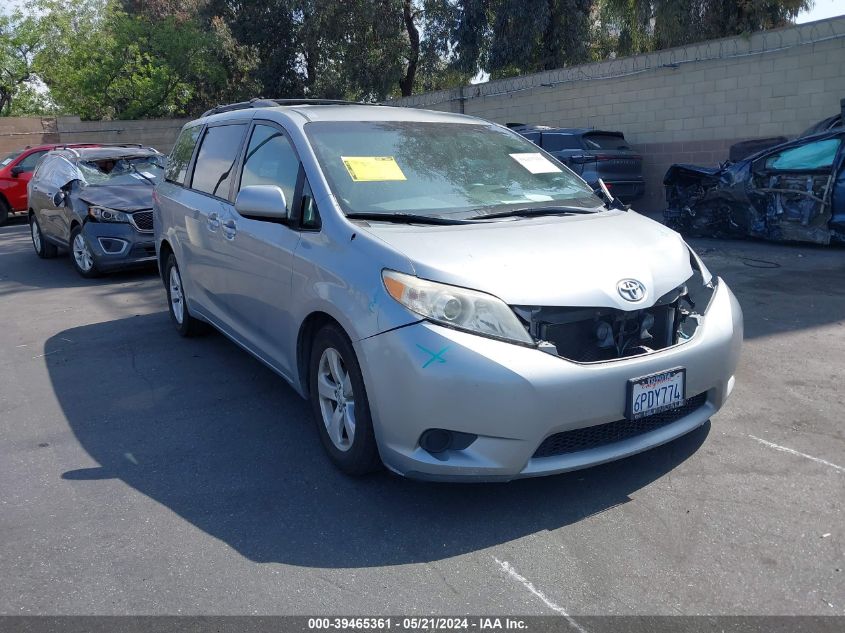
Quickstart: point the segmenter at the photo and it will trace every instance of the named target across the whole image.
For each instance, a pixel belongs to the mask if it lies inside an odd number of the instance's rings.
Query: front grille
[[[132,223],[138,231],[148,233],[153,232],[153,214],[152,210],[145,210],[136,212],[130,215]]]
[[[706,392],[685,400],[683,405],[675,409],[633,420],[624,419],[604,424],[558,433],[546,438],[533,455],[534,458],[556,456],[572,453],[608,445],[653,431],[675,422],[701,408],[706,403]]]

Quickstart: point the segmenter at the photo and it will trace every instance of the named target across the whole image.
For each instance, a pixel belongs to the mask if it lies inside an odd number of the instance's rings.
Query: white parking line
[[[841,472],[845,472],[845,467],[840,466],[822,459],[782,446],[776,444],[755,436],[749,434],[748,437],[752,438],[760,443],[776,450],[784,452],[805,458],[837,470]]]
[[[501,561],[493,555],[493,560],[512,578],[516,580],[520,583],[531,593],[538,598],[549,608],[564,617],[571,626],[581,633],[587,633],[587,631],[581,626],[569,615],[565,609],[559,606],[550,600],[529,581],[521,575],[506,561]]]

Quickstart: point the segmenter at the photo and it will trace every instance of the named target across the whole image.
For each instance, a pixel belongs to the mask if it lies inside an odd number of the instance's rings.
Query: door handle
[[[233,240],[237,232],[237,228],[236,223],[234,219],[227,219],[222,223],[224,236],[228,239]]]
[[[213,212],[208,215],[207,222],[207,226],[210,231],[215,231],[220,227],[220,222],[219,215],[215,212]]]

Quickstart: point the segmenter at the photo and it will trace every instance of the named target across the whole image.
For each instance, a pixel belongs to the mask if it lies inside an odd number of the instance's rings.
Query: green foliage
[[[33,60],[44,39],[37,19],[17,11],[10,15],[0,14],[0,116],[8,116],[16,114],[35,114],[47,108],[47,102],[37,98]]]
[[[181,116],[192,110],[192,106],[216,97],[239,92],[232,82],[248,73],[255,60],[235,45],[225,24],[215,23],[208,28],[196,21],[176,14],[156,18],[148,14],[126,14],[117,3],[106,0],[84,0],[69,6],[58,0],[41,0],[38,7],[49,38],[34,60],[39,73],[50,89],[53,99],[65,110],[87,119],[103,119]]]
[[[722,0],[601,0],[599,14],[604,36],[608,38],[609,45],[620,56],[677,46],[705,40],[750,33],[761,30],[784,26],[793,21],[802,10],[807,9],[812,5],[812,0],[737,0],[729,2]]]
[[[539,71],[785,25],[813,0],[459,0],[72,0],[30,0],[24,11],[0,17],[0,114],[72,113],[90,119],[191,116],[214,104],[247,99],[255,96],[335,98],[375,101],[388,97],[459,86],[483,72],[495,78]]]

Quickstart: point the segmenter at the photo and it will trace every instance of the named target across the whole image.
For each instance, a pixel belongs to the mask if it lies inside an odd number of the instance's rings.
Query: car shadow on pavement
[[[679,440],[634,457],[592,469],[552,477],[501,484],[432,484],[406,480],[385,472],[357,479],[340,474],[326,458],[304,402],[284,381],[222,336],[213,334],[197,339],[179,339],[165,312],[67,329],[47,341],[45,359],[55,393],[75,437],[100,466],[68,470],[61,477],[83,488],[93,480],[119,479],[254,561],[333,568],[392,565],[439,560],[503,543],[541,531],[557,529],[628,501],[634,492],[664,475],[693,454],[707,438],[709,424]]]
[[[105,288],[110,294],[133,291],[131,287],[119,288],[118,283],[130,283],[146,280],[157,275],[157,268],[155,263],[140,267],[112,272],[99,278],[89,279],[82,278],[74,269],[67,250],[60,250],[57,258],[44,260],[38,258],[33,248],[26,218],[17,217],[10,220],[8,224],[0,228],[0,245],[3,249],[0,253],[0,299],[19,299],[22,294],[42,289],[83,287]]]

